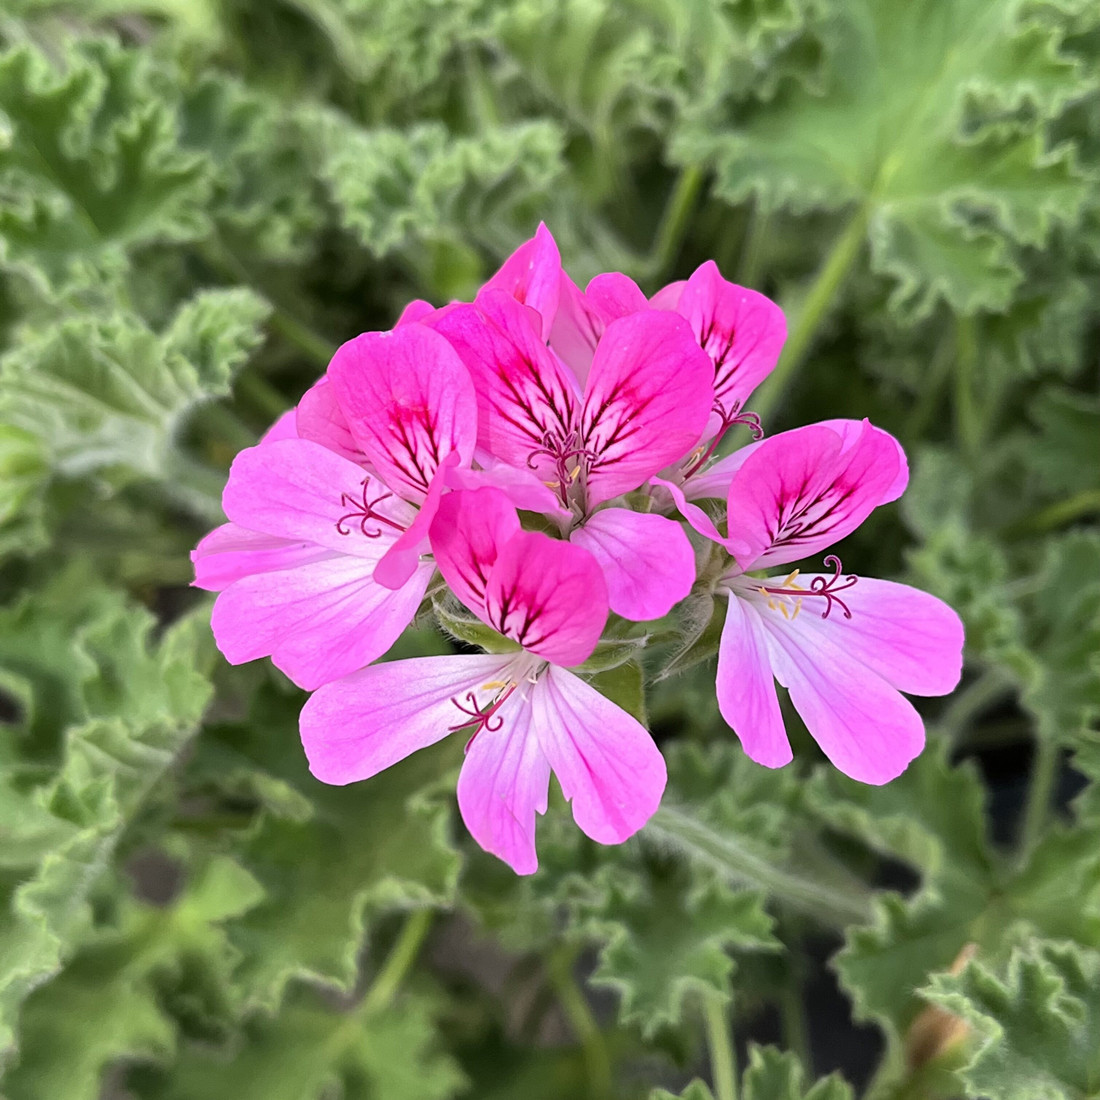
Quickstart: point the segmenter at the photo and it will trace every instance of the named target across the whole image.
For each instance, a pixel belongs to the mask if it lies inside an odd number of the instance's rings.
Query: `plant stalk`
[[[712,1070],[715,1100],[737,1100],[738,1092],[735,1055],[732,1040],[731,1027],[727,1017],[726,1006],[717,995],[708,995],[703,998],[703,1010],[707,1041]]]
[[[371,985],[363,1001],[363,1012],[368,1015],[385,1010],[392,1002],[402,982],[415,960],[431,926],[434,913],[429,909],[419,909],[410,914],[401,930],[393,947]]]

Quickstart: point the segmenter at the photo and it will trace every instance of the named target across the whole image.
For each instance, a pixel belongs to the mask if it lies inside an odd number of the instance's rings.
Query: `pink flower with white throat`
[[[779,680],[825,755],[847,776],[877,785],[895,778],[924,747],[924,729],[919,715],[902,693],[925,696],[945,695],[959,683],[964,629],[956,613],[939,599],[906,585],[847,574],[835,554],[824,559],[832,574],[806,574],[786,568],[776,576],[759,576],[753,571],[789,565],[826,549],[855,530],[877,506],[898,499],[908,480],[902,449],[891,436],[865,422],[835,421],[785,432],[748,448],[729,482],[727,498],[727,536],[722,536],[701,510],[680,500],[685,514],[699,531],[724,544],[735,560],[717,584],[730,602],[719,649],[717,688],[720,710],[753,760],[774,768],[792,760],[773,681]]]
[[[312,389],[298,412],[306,414],[295,430],[284,417],[277,432],[235,458],[222,501],[229,522],[208,535],[193,552],[197,586],[220,592],[212,616],[213,632],[223,654],[234,665],[268,655],[297,685],[310,690],[364,666],[384,654],[413,619],[434,571],[434,563],[420,557],[428,548],[428,530],[450,469],[470,462],[476,440],[476,401],[469,376],[447,341],[426,327],[409,323],[389,333],[368,333],[340,347],[324,382]]]
[[[579,827],[600,844],[621,843],[643,826],[658,806],[666,781],[665,762],[642,724],[569,670],[592,654],[608,615],[607,591],[598,565],[584,549],[540,533],[522,531],[514,508],[497,489],[450,492],[441,500],[431,533],[436,562],[452,590],[480,619],[517,645],[510,653],[416,658],[375,665],[322,688],[308,700],[301,717],[302,738],[313,775],[328,783],[345,784],[371,777],[415,751],[456,732],[469,739],[458,785],[458,801],[465,823],[478,843],[524,875],[536,870],[535,821],[546,810],[551,770],[556,774]]]

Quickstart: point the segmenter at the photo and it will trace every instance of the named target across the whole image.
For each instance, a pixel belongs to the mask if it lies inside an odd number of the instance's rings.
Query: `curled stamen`
[[[825,565],[834,569],[833,577],[816,576],[812,579],[808,590],[797,583],[798,573],[797,569],[778,586],[759,585],[757,591],[768,597],[768,608],[778,610],[788,619],[784,597],[795,599],[794,612],[788,617],[792,620],[798,616],[804,598],[821,597],[825,599],[826,605],[821,617],[827,619],[835,604],[839,605],[845,618],[852,619],[852,613],[849,607],[837,594],[853,587],[859,579],[854,574],[841,577],[842,563],[837,555],[828,555],[825,559]]]
[[[367,528],[367,524],[372,520],[383,523],[400,532],[405,530],[404,526],[373,510],[383,502],[392,497],[392,493],[386,491],[372,500],[367,499],[370,479],[368,475],[362,482],[361,499],[357,500],[354,496],[346,492],[341,494],[340,506],[352,509],[341,516],[336,522],[336,529],[340,535],[349,535],[352,529],[346,525],[350,522],[356,522],[362,535],[372,539],[380,537],[381,527]]]
[[[515,682],[493,682],[483,686],[487,688],[500,687],[497,695],[483,708],[479,705],[475,691],[468,691],[465,695],[466,705],[456,697],[452,697],[451,701],[466,718],[449,727],[448,732],[454,732],[474,725],[475,729],[466,745],[466,752],[481,731],[496,732],[503,727],[503,718],[496,713],[517,687]]]
[[[721,400],[716,400],[712,409],[721,419],[721,427],[705,449],[699,448],[689,456],[688,467],[682,474],[685,481],[699,471],[712,456],[726,433],[735,424],[741,424],[749,427],[753,440],[758,441],[764,437],[764,431],[759,415],[750,411],[743,411],[739,402],[734,402],[728,412]]]
[[[530,452],[527,459],[527,467],[535,471],[540,458],[547,458],[554,464],[555,480],[546,482],[552,488],[556,486],[564,504],[568,505],[568,487],[577,481],[586,465],[597,460],[599,456],[593,451],[578,445],[577,432],[571,432],[563,438],[554,438],[548,432],[543,441],[543,446]],[[571,461],[576,461],[576,466],[572,469],[568,468]]]

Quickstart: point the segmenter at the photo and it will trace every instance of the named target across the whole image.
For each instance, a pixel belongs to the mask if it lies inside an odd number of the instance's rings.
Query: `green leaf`
[[[439,1050],[436,1020],[438,1001],[425,995],[406,995],[380,1013],[372,1009],[367,999],[348,1007],[332,1003],[306,987],[297,988],[275,1018],[259,1016],[249,1023],[240,1039],[223,1052],[208,1052],[196,1047],[185,1050],[169,1073],[135,1075],[138,1096],[152,1100],[190,1100],[199,1096],[231,1095],[242,1100],[327,1100],[332,1097],[378,1096],[391,1100],[444,1100],[458,1093],[465,1079],[453,1060]]]
[[[22,795],[35,809],[8,861],[31,872],[3,878],[0,948],[0,1053],[12,1048],[14,1019],[25,996],[55,973],[92,925],[91,899],[97,884],[111,864],[121,836],[194,733],[209,698],[209,684],[199,668],[210,648],[205,622],[195,616],[178,622],[153,646],[151,615],[110,598],[93,598],[81,603],[74,638],[32,626],[31,676],[22,679],[24,697],[33,700],[32,727],[56,745],[65,726],[57,774]],[[59,678],[68,698],[42,708],[39,694],[52,694]],[[64,592],[73,577],[62,577],[56,591]],[[39,678],[36,660],[48,675]]]
[[[778,945],[771,933],[772,921],[763,909],[763,897],[756,892],[734,890],[712,877],[694,875],[681,864],[672,864],[641,877],[608,874],[606,902],[590,922],[590,929],[605,941],[591,980],[594,985],[615,989],[621,995],[620,1018],[626,1023],[638,1026],[647,1039],[666,1026],[680,1026],[688,1000],[696,993],[715,993],[727,999],[734,965],[729,948],[773,949]]]
[[[179,1024],[171,1013],[179,1014],[186,1026],[209,1028],[207,1016],[222,1023],[237,1012],[236,992],[228,981],[236,958],[221,924],[253,907],[263,895],[254,879],[227,857],[216,857],[198,869],[177,899],[163,909],[129,901],[118,927],[94,933],[90,942],[55,979],[29,996],[21,1018],[19,1061],[5,1077],[6,1095],[13,1100],[31,1100],[39,1096],[64,1096],[73,1100],[97,1100],[104,1071],[118,1060],[139,1058],[166,1059],[175,1049]]]
[[[53,471],[68,478],[96,473],[117,484],[138,477],[170,479],[172,490],[207,513],[221,514],[211,497],[220,479],[211,472],[200,485],[208,495],[195,501],[188,491],[187,460],[177,452],[177,436],[185,420],[200,403],[228,392],[231,377],[262,339],[261,326],[270,310],[251,290],[202,291],[183,305],[162,337],[133,315],[118,313],[102,319],[85,316],[68,319],[27,340],[0,361],[3,395],[0,399],[0,415],[16,429],[35,438],[48,455]]]
[[[971,1063],[960,1072],[970,1094],[996,1100],[1087,1100],[1100,1092],[1100,1046],[1095,1039],[1100,1032],[1100,954],[1073,945],[1039,941],[1012,955],[1004,979],[974,960],[957,975],[938,975],[921,995],[967,1022],[975,1033],[977,1050]]]
[[[804,1069],[795,1054],[768,1047],[749,1045],[749,1065],[744,1070],[738,1094],[741,1100],[851,1100],[853,1094],[850,1086],[837,1075],[831,1075],[818,1081],[807,1088],[804,1083]],[[713,1100],[713,1094],[703,1082],[695,1080],[682,1092],[675,1095],[664,1090],[655,1090],[650,1096],[650,1100]]]
[[[206,231],[205,203],[210,191],[210,169],[205,158],[182,151],[177,141],[178,119],[166,93],[165,73],[152,64],[149,54],[99,40],[78,43],[67,51],[60,71],[40,52],[25,45],[0,56],[0,221],[0,264],[24,274],[44,290],[59,289],[75,281],[86,284],[126,271],[130,249],[155,243],[194,239]]]
[[[396,910],[444,905],[453,900],[460,863],[451,835],[454,806],[452,770],[460,741],[421,751],[373,779],[341,788],[323,785],[310,775],[297,731],[298,699],[266,690],[258,694],[248,724],[214,728],[199,743],[195,766],[205,785],[211,772],[203,756],[214,748],[220,767],[239,774],[244,767],[269,775],[305,797],[287,806],[290,816],[279,816],[279,805],[271,805],[248,832],[240,859],[264,887],[266,899],[232,927],[232,936],[244,957],[237,977],[251,1004],[273,1011],[292,977],[307,977],[349,994],[355,985],[359,958],[372,918]]]
[[[734,123],[706,112],[675,136],[674,153],[683,164],[706,161],[717,168],[717,193],[734,203],[756,195],[765,208],[854,208],[865,224],[872,269],[894,281],[893,305],[912,315],[924,314],[942,297],[957,311],[1001,310],[1011,301],[1023,278],[1015,253],[1018,245],[1043,245],[1055,224],[1075,224],[1089,190],[1068,148],[1049,149],[1042,127],[1088,88],[1088,77],[1078,60],[1060,50],[1064,15],[1054,7],[983,0],[926,0],[897,7],[861,1],[831,5],[821,17],[820,32],[828,59],[823,95],[793,83]]]

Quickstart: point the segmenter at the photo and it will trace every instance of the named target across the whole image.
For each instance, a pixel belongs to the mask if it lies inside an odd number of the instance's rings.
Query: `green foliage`
[[[14,0],[0,17],[0,1089],[8,1100],[190,1097],[634,1099],[690,1077],[683,1100],[851,1100],[839,1075],[819,1079],[821,943],[855,1017],[881,1029],[887,1045],[867,1098],[1085,1099],[1100,1090],[1095,1037],[1100,1027],[1100,416],[1095,373],[1100,315],[1100,133],[1096,120],[1100,6],[1085,0]],[[787,712],[797,764],[774,772],[750,763],[716,711],[713,657],[722,623],[706,581],[718,566],[700,548],[698,591],[660,623],[613,625],[580,674],[651,727],[669,765],[666,799],[646,830],[617,848],[587,841],[556,788],[539,826],[539,873],[521,879],[474,845],[458,818],[453,787],[464,747],[455,737],[362,784],[326,788],[308,773],[296,727],[303,696],[267,666],[228,667],[209,637],[210,599],[190,589],[189,549],[217,522],[227,465],[307,389],[342,340],[390,324],[407,300],[467,297],[545,219],[575,280],[622,269],[650,293],[713,257],[727,276],[777,297],[791,322],[787,355],[752,403],[770,432],[829,416],[867,416],[899,437],[911,460],[912,485],[842,547],[856,573],[917,583],[955,605],[967,626],[967,670],[955,697],[919,703],[930,746],[898,781],[873,789],[836,776]],[[435,591],[396,656],[500,643]],[[730,1071],[713,1013],[719,1008],[743,1064]],[[778,1019],[781,1050],[751,1042]]]
[[[1100,1083],[1100,1051],[1095,1040],[1100,1023],[1100,955],[1065,943],[1038,942],[1012,955],[1004,979],[975,962],[955,976],[938,976],[924,995],[962,1019],[974,1029],[976,1054],[960,1075],[973,1095],[989,1096],[990,1100],[1080,1100],[1095,1095]]]

